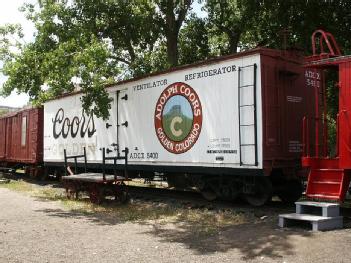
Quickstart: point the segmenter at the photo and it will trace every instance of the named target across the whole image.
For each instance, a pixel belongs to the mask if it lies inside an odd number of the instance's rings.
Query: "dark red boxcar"
[[[302,139],[302,123],[305,116],[312,117],[314,114],[314,103],[313,99],[314,91],[311,87],[306,87],[305,69],[302,64],[303,62],[302,57],[296,52],[288,52],[272,50],[269,52],[264,52],[261,57],[262,94],[263,128],[263,152],[264,168],[266,175],[269,175],[273,169],[281,169],[286,177],[294,176],[296,169],[300,167],[300,160],[303,148]]]
[[[35,164],[43,162],[43,108],[29,108],[13,113],[9,114],[0,118],[0,161],[4,163]]]

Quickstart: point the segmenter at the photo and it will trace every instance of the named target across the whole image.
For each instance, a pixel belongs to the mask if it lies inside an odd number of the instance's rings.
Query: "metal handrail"
[[[127,147],[121,152],[124,152],[124,157],[117,153],[117,156],[111,157],[107,157],[106,154],[106,149],[102,147],[102,164],[103,180],[106,181],[106,161],[109,160],[113,160],[114,162],[113,168],[114,172],[114,179],[116,182],[117,178],[117,161],[120,160],[124,160],[124,176],[128,181],[128,156],[129,150]],[[77,174],[78,168],[78,158],[84,158],[84,166],[85,174],[87,171],[87,162],[86,149],[87,148],[83,147],[83,154],[79,155],[75,155],[69,156],[68,157],[66,149],[64,149],[64,160],[65,174],[67,177],[68,160],[70,159],[74,159],[74,174]]]
[[[316,30],[312,35],[312,46],[313,56],[318,55],[317,53],[316,42],[317,34],[320,34],[321,36],[319,38],[320,54],[325,54],[323,41],[324,42],[325,42],[329,50],[329,53],[326,53],[334,56],[340,56],[341,54],[340,48],[339,47],[334,37],[331,33],[321,30]]]
[[[67,156],[67,153],[65,148],[64,151],[64,162],[65,172],[65,176],[67,176],[68,160],[70,159],[74,159],[74,170],[76,175],[77,173],[78,164],[77,159],[80,158],[84,158],[84,168],[86,173],[87,171],[87,164],[86,149],[87,148],[83,147],[83,154],[79,155],[77,155]]]
[[[313,121],[315,124],[315,130],[316,134],[319,133],[319,129],[316,127],[319,127],[320,122],[323,121],[323,126],[322,130],[323,134],[323,139],[322,143],[319,143],[319,137],[316,137],[315,143],[314,156],[312,156],[313,157],[320,157],[320,150],[319,146],[323,146],[322,158],[323,157],[327,157],[328,155],[328,145],[329,147],[328,138],[328,121],[326,118],[308,117],[304,116],[303,118],[302,129],[302,135],[303,147],[302,152],[304,157],[311,157],[311,145],[310,140],[310,121]],[[338,113],[336,120],[336,147],[335,152],[336,156],[339,156],[339,115]]]
[[[122,156],[119,154],[117,154],[117,156],[110,157],[106,157],[106,149],[104,148],[102,148],[103,159],[102,161],[103,179],[105,182],[106,178],[106,161],[109,160],[113,160],[114,179],[116,182],[117,178],[117,161],[120,160],[124,160],[124,176],[128,181],[128,156],[129,150],[126,146],[125,149],[121,152],[124,152],[124,156]]]

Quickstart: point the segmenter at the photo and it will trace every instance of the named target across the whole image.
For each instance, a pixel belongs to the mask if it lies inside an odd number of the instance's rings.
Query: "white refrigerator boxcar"
[[[106,88],[112,100],[109,119],[103,120],[84,112],[81,106],[81,94],[73,94],[49,101],[44,106],[44,161],[47,166],[58,167],[63,161],[63,149],[70,155],[81,154],[85,146],[90,167],[98,166],[102,161],[102,148],[106,148],[109,155],[123,154],[121,150],[128,148],[128,163],[132,174],[139,175],[161,172],[168,178],[170,184],[187,180],[202,189],[206,196],[226,196],[235,197],[241,192],[250,198],[263,199],[267,196],[263,189],[271,188],[263,175],[270,175],[273,171],[285,178],[290,177],[299,162],[301,147],[301,128],[302,116],[308,111],[303,70],[300,59],[293,54],[267,49],[256,49],[234,55],[185,66],[140,78],[120,82]]]

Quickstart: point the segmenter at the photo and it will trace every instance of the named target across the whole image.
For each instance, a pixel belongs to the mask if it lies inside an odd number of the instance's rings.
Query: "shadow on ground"
[[[292,240],[294,236],[310,237],[314,234],[306,229],[294,229],[282,230],[277,227],[277,223],[279,211],[285,212],[292,208],[287,209],[273,203],[269,207],[256,209],[240,204],[236,204],[232,209],[236,212],[246,214],[248,218],[246,222],[238,223],[233,225],[209,227],[201,222],[201,218],[197,221],[187,221],[180,217],[170,222],[159,222],[148,217],[132,219],[120,218],[115,214],[85,213],[78,211],[67,211],[59,209],[37,210],[50,216],[66,218],[83,219],[95,224],[116,226],[122,223],[133,222],[149,228],[140,227],[141,234],[145,234],[152,235],[162,242],[169,243],[178,243],[200,255],[209,255],[220,252],[226,252],[230,250],[238,250],[241,254],[243,260],[249,260],[261,257],[273,259],[279,259],[296,253]],[[126,205],[124,209],[133,209],[130,205]]]
[[[250,260],[262,257],[274,260],[278,260],[287,256],[297,254],[295,246],[296,238],[308,238],[313,237],[313,233],[309,231],[310,227],[285,229],[277,228],[278,214],[282,213],[293,212],[294,207],[286,207],[280,202],[272,202],[264,208],[253,208],[240,202],[233,204],[229,210],[245,220],[239,220],[231,225],[222,225],[215,222],[208,224],[205,212],[203,218],[200,216],[193,220],[184,219],[179,213],[189,213],[187,209],[159,200],[153,201],[147,200],[145,208],[145,202],[137,202],[126,205],[119,205],[111,201],[99,206],[93,206],[89,212],[86,208],[50,209],[36,210],[50,217],[69,218],[87,221],[94,224],[114,227],[127,222],[135,223],[140,225],[140,234],[147,234],[153,236],[162,242],[180,244],[197,254],[206,255],[233,250],[239,251],[243,260]],[[351,228],[351,208],[342,208],[345,228]],[[77,203],[84,205],[89,205],[88,201],[84,199]],[[172,221],[159,221],[164,217],[172,217]],[[50,201],[54,199],[37,198],[41,201]],[[41,185],[52,184],[52,182],[45,182]],[[208,212],[216,214],[217,210]],[[196,208],[192,213],[197,214]],[[60,188],[60,183],[55,185]],[[61,201],[65,201],[64,197]]]
[[[289,239],[291,235],[296,235],[308,237],[313,233],[303,230],[298,231],[284,230],[276,229],[273,223],[247,223],[234,226],[230,226],[223,229],[218,233],[208,236],[194,235],[193,231],[194,225],[184,224],[173,229],[168,229],[155,225],[152,231],[147,232],[160,238],[164,242],[169,242],[182,243],[188,248],[193,250],[198,254],[212,254],[218,252],[224,252],[235,249],[239,251],[242,255],[242,259],[247,260],[254,259],[258,257],[263,257],[273,259],[278,259],[288,255],[294,255],[296,252],[293,245]]]

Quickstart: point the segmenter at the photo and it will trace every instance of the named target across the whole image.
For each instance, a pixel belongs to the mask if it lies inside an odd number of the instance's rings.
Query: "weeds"
[[[0,185],[0,187],[10,189],[8,190],[13,190],[19,192],[29,193],[33,193],[35,191],[34,187],[30,184],[25,182],[26,181],[21,180],[15,181],[11,180],[9,183]]]
[[[5,184],[0,185],[0,187],[27,194],[43,201],[59,201],[63,206],[64,210],[71,212],[100,218],[111,223],[136,222],[144,223],[152,221],[160,225],[172,224],[176,224],[186,225],[190,228],[194,235],[201,236],[205,236],[212,235],[217,233],[227,226],[243,224],[255,220],[252,212],[239,212],[234,210],[216,211],[205,209],[190,209],[180,206],[168,203],[145,201],[137,201],[126,204],[119,204],[110,200],[100,205],[91,204],[88,197],[82,194],[78,200],[73,200],[67,199],[63,188],[54,188],[50,186],[39,186],[22,180],[18,180]]]

